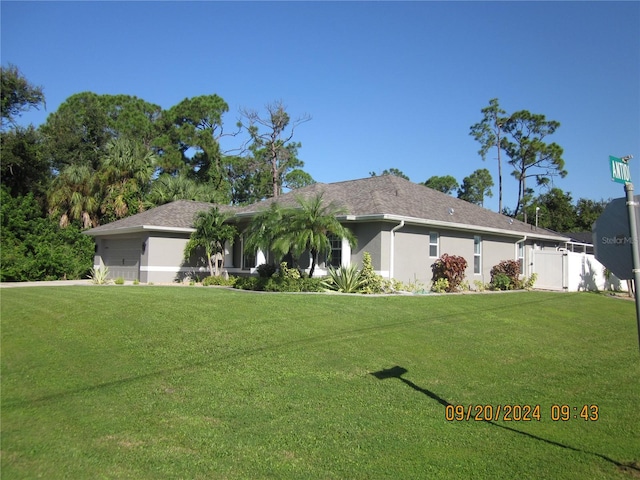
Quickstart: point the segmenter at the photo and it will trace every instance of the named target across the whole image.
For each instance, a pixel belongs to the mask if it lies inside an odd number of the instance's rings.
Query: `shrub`
[[[224,276],[207,276],[202,281],[203,286],[234,286],[235,282],[237,281],[237,277],[231,276],[227,278]]]
[[[77,225],[71,225],[62,229],[56,221],[46,215],[32,194],[26,196],[12,197],[4,183],[0,188],[0,281],[31,281],[86,278],[93,264],[95,244],[92,238],[83,234]]]
[[[361,278],[361,274],[358,270],[356,265],[354,264],[348,266],[342,266],[338,268],[330,267],[328,271],[329,274],[329,278],[325,280],[323,284],[327,290],[337,291],[344,293],[356,293],[360,292],[363,285],[363,279]]]
[[[140,283],[141,282],[137,279],[134,279],[133,281],[133,285],[139,285]]]
[[[245,290],[263,291],[264,287],[265,279],[258,277],[238,277],[235,281],[234,288]]]
[[[301,278],[302,287],[301,291],[306,292],[320,292],[324,291],[323,279],[319,278]]]
[[[479,292],[483,292],[486,290],[486,286],[482,281],[478,280],[474,280],[474,282],[475,290]]]
[[[268,279],[264,283],[263,290],[271,292],[302,292],[302,284],[303,280],[300,278],[295,279],[290,277],[275,275]]]
[[[498,288],[496,285],[495,277],[501,274],[506,275],[509,279],[509,289],[517,289],[521,288],[521,283],[519,279],[520,271],[520,265],[518,261],[514,260],[505,260],[491,268],[491,283],[495,289],[508,289],[506,288]],[[500,285],[504,285],[504,278],[499,281]]]
[[[448,284],[446,290],[448,292],[454,292],[458,290],[464,279],[467,262],[462,256],[449,255],[445,253],[432,265],[432,281],[435,285],[440,279],[446,279]]]
[[[509,276],[503,273],[496,273],[493,277],[491,285],[494,290],[509,290],[514,288],[511,280]]]
[[[527,290],[532,290],[537,279],[537,273],[532,273],[530,277],[523,282],[523,287]]]
[[[384,280],[381,276],[375,273],[372,263],[371,256],[368,252],[364,252],[362,261],[363,265],[362,269],[360,273],[361,284],[359,292],[367,294],[376,294],[381,293],[385,290]]]
[[[281,262],[279,270],[274,276],[278,276],[282,278],[287,278],[297,280],[301,278],[300,271],[296,268],[289,268],[286,262]]]
[[[276,272],[277,271],[277,267],[275,265],[271,264],[260,264],[256,269],[257,272],[260,278],[269,278],[273,276]]]
[[[445,278],[439,278],[432,284],[431,289],[434,292],[438,293],[442,293],[449,292],[449,281]]]
[[[98,267],[97,269],[91,268],[90,273],[88,277],[92,282],[93,284],[102,285],[109,283],[110,280],[108,278],[109,271],[108,267]]]
[[[124,285],[125,281],[123,277],[119,277],[115,279],[114,282],[117,285]]]

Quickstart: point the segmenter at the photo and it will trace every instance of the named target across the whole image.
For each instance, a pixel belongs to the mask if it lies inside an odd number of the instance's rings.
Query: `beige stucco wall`
[[[179,234],[161,234],[155,233],[148,236],[147,241],[147,247],[143,259],[141,267],[141,281],[147,283],[170,283],[186,278],[199,271],[198,267],[193,263],[187,263],[184,259],[184,249],[188,240],[188,236]]]
[[[405,283],[419,281],[428,286],[431,282],[432,271],[430,266],[443,254],[462,256],[467,261],[466,278],[472,288],[476,280],[486,284],[490,281],[490,269],[503,260],[516,260],[517,251],[516,247],[517,237],[502,237],[495,235],[480,235],[481,241],[481,273],[474,275],[474,233],[418,226],[406,226],[395,232],[394,249],[394,266],[393,277]],[[429,256],[429,232],[439,233],[439,248],[438,257]]]

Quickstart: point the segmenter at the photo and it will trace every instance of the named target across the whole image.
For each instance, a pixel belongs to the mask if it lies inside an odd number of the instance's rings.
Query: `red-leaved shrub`
[[[454,292],[458,290],[465,277],[465,271],[467,266],[467,262],[462,256],[449,255],[445,253],[432,265],[432,282],[436,282],[438,279],[445,278],[448,282],[447,292]]]

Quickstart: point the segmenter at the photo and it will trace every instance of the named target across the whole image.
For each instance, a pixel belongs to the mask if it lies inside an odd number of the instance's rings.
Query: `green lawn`
[[[593,294],[515,293],[441,296],[377,297],[299,294],[265,294],[198,287],[111,286],[107,287],[42,287],[1,290],[2,354],[1,466],[3,479],[26,478],[342,479],[493,478],[564,479],[637,478],[640,474],[640,359],[633,302]],[[445,405],[540,405],[540,421],[446,421]],[[575,419],[552,421],[552,405],[598,405],[598,420]]]

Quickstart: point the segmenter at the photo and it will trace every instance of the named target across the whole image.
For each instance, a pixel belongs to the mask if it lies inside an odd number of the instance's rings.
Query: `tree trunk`
[[[207,254],[208,265],[209,267],[209,272],[211,276],[214,276],[214,270],[212,262],[212,256],[211,254]]]
[[[503,207],[503,203],[502,180],[502,173],[501,158],[500,135],[500,125],[498,124],[497,136],[498,160],[499,184],[499,206],[498,213],[502,213]]]
[[[313,277],[314,272],[317,261],[318,251],[316,250],[311,250],[311,253],[312,261],[310,270],[309,275],[310,278]]]

